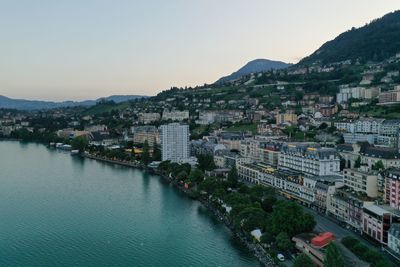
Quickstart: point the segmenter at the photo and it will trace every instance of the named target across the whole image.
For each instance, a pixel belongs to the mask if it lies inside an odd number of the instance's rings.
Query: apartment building
[[[378,196],[378,174],[371,171],[371,169],[366,166],[362,166],[358,169],[343,169],[343,180],[344,184],[353,190],[359,192],[365,193],[368,197],[375,198]]]
[[[399,217],[393,213],[388,209],[374,204],[370,205],[366,204],[363,209],[363,233],[378,242],[384,245],[388,245],[388,233],[390,229],[392,223],[399,223]]]
[[[297,124],[298,117],[295,113],[291,112],[286,112],[288,113],[279,113],[275,116],[276,120],[276,124],[279,125],[287,123],[293,124]]]
[[[165,110],[162,115],[162,120],[167,121],[169,120],[174,121],[178,121],[178,122],[189,119],[189,111],[169,111]]]
[[[395,209],[400,210],[400,168],[392,168],[394,167],[386,169],[383,173],[384,179],[384,201],[391,207]]]
[[[400,89],[396,89],[394,90],[388,91],[380,93],[379,96],[379,105],[388,105],[395,104],[400,102]]]
[[[148,124],[159,121],[161,117],[159,113],[139,113],[138,115],[138,119],[140,123],[147,124]]]
[[[154,126],[135,126],[131,128],[131,130],[133,134],[133,142],[136,144],[144,144],[147,140],[147,142],[151,148],[152,147],[161,143],[160,135],[160,131]]]
[[[304,173],[313,175],[322,176],[337,174],[340,170],[340,160],[338,154],[335,149],[329,148],[321,148],[318,144],[310,143],[286,143],[282,145],[281,151],[279,156],[278,165],[279,168],[288,168],[294,170],[300,171]]]
[[[362,232],[362,222],[363,208],[366,203],[373,204],[372,200],[360,192],[356,192],[347,186],[343,186],[335,190],[334,194],[328,195],[327,202],[327,214],[345,223],[353,228],[358,231]]]
[[[189,135],[189,125],[184,125],[177,123],[171,123],[169,124],[163,125],[160,127],[161,131],[162,156],[162,160],[165,161],[169,160],[172,162],[187,162],[190,156]]]

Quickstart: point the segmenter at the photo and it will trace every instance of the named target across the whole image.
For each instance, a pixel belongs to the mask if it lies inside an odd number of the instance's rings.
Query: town
[[[279,253],[269,253],[274,259],[266,259],[279,264],[284,251],[290,251],[292,240],[297,250],[306,254],[317,266],[323,266],[327,251],[324,247],[334,236],[343,240],[339,248],[374,266],[386,266],[400,258],[400,54],[378,63],[343,62],[325,65],[301,66],[248,75],[234,81],[191,88],[172,88],[152,97],[118,103],[103,100],[92,107],[77,107],[27,111],[0,109],[0,136],[5,139],[41,142],[92,158],[152,170],[166,176],[194,198],[203,200],[223,210],[221,218],[232,212],[240,219],[239,228],[254,238],[261,254],[266,255],[275,248]],[[302,206],[306,212],[314,215],[313,221],[295,230],[268,230],[265,217],[274,217],[279,205],[287,205],[279,199],[285,199]],[[267,208],[254,208],[253,213],[235,202],[248,201],[233,197],[252,195],[253,188],[262,192],[259,202]],[[336,226],[332,229],[320,228],[319,236],[312,228],[318,229],[321,216]],[[351,247],[359,240],[367,246],[358,250]],[[368,254],[382,249],[386,256]],[[259,215],[264,218],[260,222],[258,212],[270,210],[274,212]],[[305,215],[299,210],[299,217],[292,219],[298,220]],[[343,228],[352,235],[343,236]],[[255,220],[244,226],[245,219]],[[364,266],[354,261],[351,265]]]

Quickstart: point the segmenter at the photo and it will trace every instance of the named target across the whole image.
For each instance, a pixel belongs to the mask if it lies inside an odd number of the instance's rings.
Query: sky
[[[16,98],[51,100],[59,101],[68,99],[75,100],[90,99],[117,94],[153,95],[172,86],[194,86],[214,82],[219,78],[235,71],[249,61],[258,58],[263,58],[295,63],[319,48],[322,44],[354,26],[359,27],[387,13],[400,9],[400,0],[245,0],[145,0],[0,0],[0,95]]]

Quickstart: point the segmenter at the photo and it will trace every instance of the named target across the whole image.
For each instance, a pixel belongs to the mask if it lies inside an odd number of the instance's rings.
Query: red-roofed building
[[[329,244],[330,241],[334,240],[334,235],[330,232],[324,232],[326,233],[322,233],[315,237],[311,239],[311,243],[315,246],[320,247],[324,247]]]

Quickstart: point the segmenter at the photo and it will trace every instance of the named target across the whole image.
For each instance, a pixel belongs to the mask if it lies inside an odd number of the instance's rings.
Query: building
[[[321,213],[326,213],[327,211],[327,202],[328,196],[329,196],[333,195],[336,189],[343,186],[343,182],[341,180],[337,181],[322,181],[318,180],[315,185],[314,192],[314,202],[313,204],[316,209]]]
[[[246,157],[250,159],[250,161],[261,161],[262,159],[262,152],[260,144],[261,143],[260,140],[254,139],[247,139],[249,140],[244,140],[240,142],[240,154],[242,157]]]
[[[397,223],[399,220],[397,216],[387,209],[374,204],[370,205],[365,205],[363,209],[363,233],[374,240],[384,245],[388,245],[388,233],[392,223],[395,222]]]
[[[355,131],[356,133],[373,134],[378,134],[381,127],[381,125],[384,121],[384,119],[372,118],[361,118],[355,122]]]
[[[280,153],[280,146],[279,144],[271,143],[263,143],[261,149],[261,161],[266,164],[271,166],[276,167],[278,166],[278,162]]]
[[[395,89],[395,90],[383,92],[379,94],[379,105],[388,105],[395,104],[400,102],[400,89]]]
[[[84,130],[90,132],[103,131],[107,131],[108,129],[106,125],[89,125],[84,127]]]
[[[161,117],[159,113],[139,113],[138,118],[139,122],[144,124],[148,124],[159,121]]]
[[[201,111],[199,114],[199,118],[200,119],[196,120],[196,124],[204,125],[208,125],[214,123],[215,121],[216,116],[216,112],[212,111]]]
[[[150,147],[154,147],[154,145],[156,145],[160,144],[161,140],[160,139],[160,133],[158,129],[154,126],[135,126],[131,128],[131,130],[133,134],[133,142],[136,144],[143,144],[147,141]]]
[[[400,210],[400,168],[392,168],[394,167],[386,169],[383,173],[384,179],[384,200],[386,204],[395,209]]]
[[[400,120],[396,119],[398,120],[384,120],[380,126],[378,137],[377,135],[375,144],[378,146],[394,148],[397,148],[399,144],[398,139],[399,141],[400,121]]]
[[[163,125],[160,127],[161,131],[162,158],[162,161],[170,160],[172,162],[187,162],[190,156],[189,135],[189,125],[182,125],[178,123],[171,123],[169,124]]]
[[[388,248],[399,256],[400,254],[400,224],[396,223],[393,223],[390,228],[388,234]]]
[[[381,90],[379,87],[373,87],[366,89],[368,88],[362,87],[346,87],[340,89],[339,93],[337,93],[336,98],[337,103],[342,104],[342,103],[346,103],[351,99],[370,99],[374,98],[378,96]]]
[[[344,184],[353,190],[359,192],[365,193],[368,197],[375,198],[378,196],[378,177],[377,173],[372,172],[367,166],[362,166],[358,169],[343,169],[343,180]]]
[[[189,119],[189,111],[164,111],[162,115],[162,120],[181,121]]]
[[[279,113],[275,116],[277,125],[290,123],[291,124],[297,124],[298,117],[295,113],[289,112],[285,113]]]
[[[281,168],[287,168],[303,172],[303,173],[320,176],[333,175],[339,173],[340,169],[340,161],[339,156],[335,149],[329,148],[321,148],[318,144],[308,143],[287,143],[282,145],[281,152],[279,156],[278,167]]]
[[[326,249],[322,249],[335,239],[331,232],[321,233],[321,234],[317,235],[313,233],[305,233],[294,236],[292,240],[295,244],[296,249],[310,257],[310,258],[316,266],[323,267],[324,265],[325,253]]]
[[[245,140],[246,137],[249,137],[244,134],[240,132],[221,132],[218,136],[218,143],[225,145],[226,148],[230,150],[235,150],[239,151],[240,149],[240,147],[241,141]]]
[[[191,150],[191,154],[192,156],[205,155],[213,155],[219,150],[225,150],[226,148],[224,145],[211,142],[207,141],[203,139],[204,140],[193,140],[190,142]]]
[[[372,200],[362,193],[353,191],[352,189],[346,186],[335,189],[334,194],[328,195],[327,202],[327,214],[344,223],[356,230],[362,232],[362,225],[363,207],[367,204],[372,204]]]
[[[337,145],[337,149],[340,155],[345,161],[345,168],[354,168],[355,161],[361,156],[361,163],[367,165],[370,169],[375,164],[380,161],[383,163],[384,168],[395,167],[400,167],[400,154],[397,149],[391,148],[378,147],[372,146],[367,143],[361,143],[357,144],[341,144]]]
[[[343,138],[345,143],[348,144],[355,144],[361,142],[367,142],[372,145],[375,144],[375,143],[377,139],[377,135],[376,134],[372,134],[354,133],[343,133]]]
[[[339,122],[334,122],[334,125],[338,131],[340,131],[350,133],[354,133],[355,131],[355,127],[354,122],[348,121],[341,121]]]

